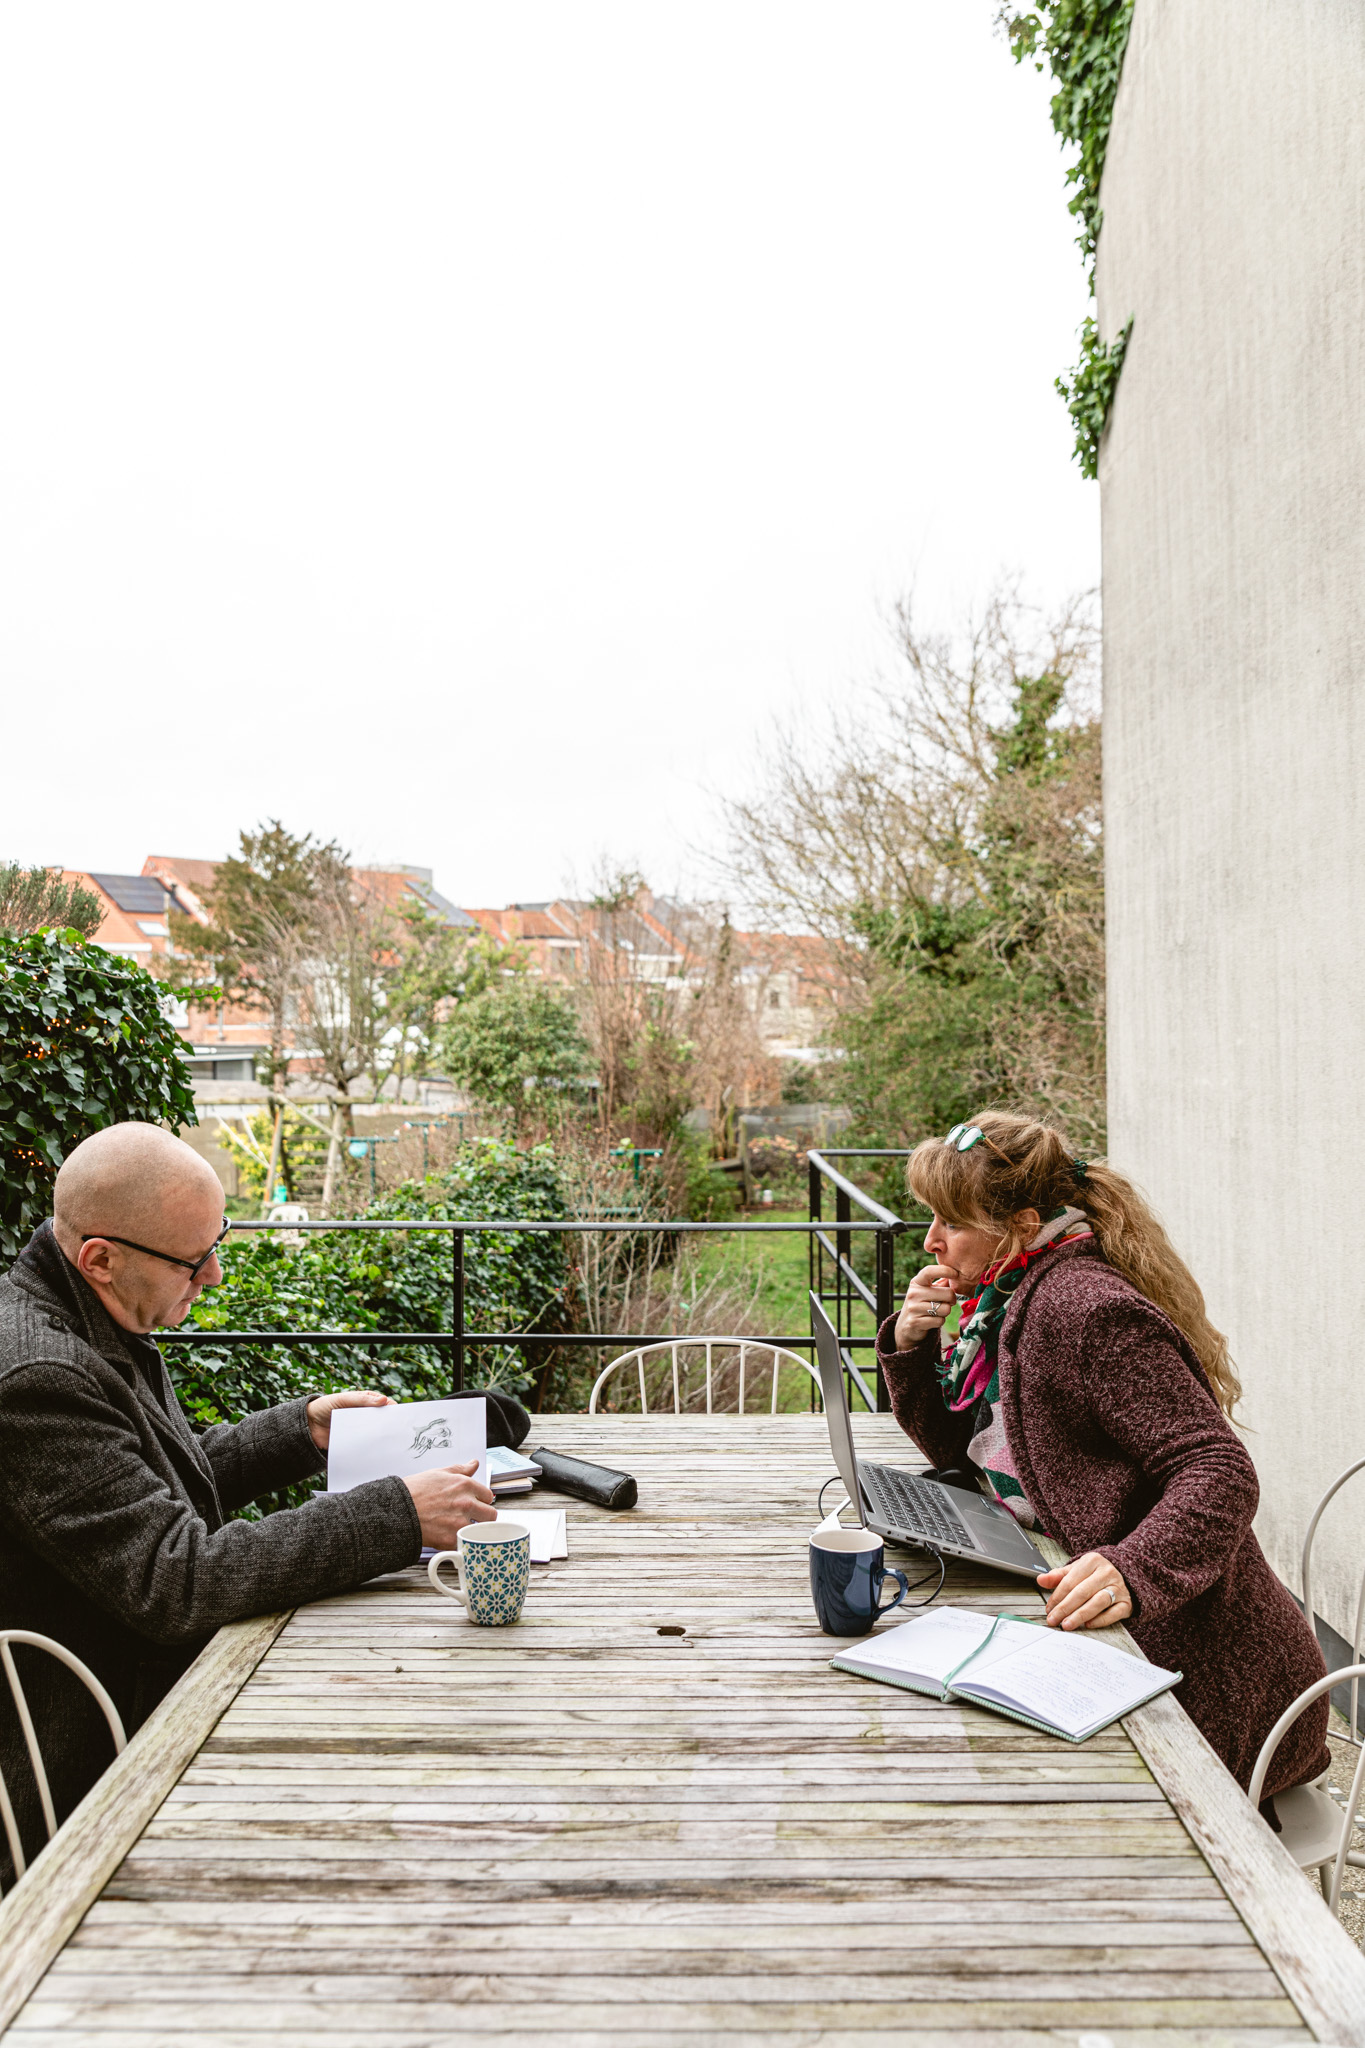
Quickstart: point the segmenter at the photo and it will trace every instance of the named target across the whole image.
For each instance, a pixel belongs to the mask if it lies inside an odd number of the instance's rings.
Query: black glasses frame
[[[194,1278],[214,1255],[232,1228],[229,1218],[224,1217],[222,1229],[207,1252],[197,1262],[167,1254],[146,1246],[106,1233],[91,1233],[83,1235],[81,1242],[85,1243],[98,1240],[117,1244],[170,1264],[186,1268]]]

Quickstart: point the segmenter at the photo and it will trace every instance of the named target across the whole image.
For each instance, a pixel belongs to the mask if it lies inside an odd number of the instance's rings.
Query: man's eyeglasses
[[[966,1153],[984,1139],[984,1133],[979,1126],[959,1124],[951,1129],[943,1141],[947,1145],[954,1147],[959,1153]]]
[[[167,1254],[122,1238],[103,1233],[84,1234],[82,1243],[98,1240],[117,1244],[170,1264],[185,1268],[194,1278],[213,1256],[231,1229],[230,1220],[225,1217],[220,1232],[209,1249],[198,1260],[194,1261]]]

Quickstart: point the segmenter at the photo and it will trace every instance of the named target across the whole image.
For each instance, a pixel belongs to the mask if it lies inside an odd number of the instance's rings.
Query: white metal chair
[[[1323,1893],[1333,1913],[1338,1911],[1345,1866],[1365,1869],[1365,1855],[1350,1847],[1365,1776],[1365,1750],[1362,1746],[1345,1809],[1339,1807],[1326,1787],[1326,1772],[1313,1782],[1274,1794],[1274,1808],[1281,1825],[1281,1842],[1302,1869],[1316,1868]],[[1324,1693],[1348,1679],[1357,1680],[1365,1673],[1365,1665],[1355,1665],[1323,1677],[1304,1690],[1275,1724],[1263,1745],[1252,1774],[1248,1795],[1253,1806],[1259,1807],[1269,1765],[1283,1738],[1303,1712]],[[1328,1864],[1334,1865],[1330,1887],[1325,1874]]]
[[[633,1364],[637,1367],[642,1416],[648,1414],[645,1359],[654,1354],[671,1352],[672,1372],[673,1414],[682,1414],[678,1353],[705,1348],[706,1414],[713,1414],[713,1348],[739,1349],[738,1412],[744,1413],[747,1354],[752,1351],[772,1356],[771,1414],[776,1414],[780,1365],[790,1363],[806,1373],[818,1389],[820,1379],[808,1362],[791,1350],[739,1337],[714,1336],[705,1338],[664,1340],[637,1348],[608,1363],[597,1379],[590,1395],[588,1414],[596,1414],[600,1392],[614,1373]]]
[[[18,1643],[46,1651],[65,1665],[81,1680],[101,1708],[112,1737],[116,1755],[126,1748],[126,1737],[119,1713],[104,1686],[83,1662],[58,1641],[30,1631],[13,1629],[0,1631],[0,1659],[17,1712],[37,1786],[48,1839],[53,1839],[58,1827],[49,1784],[27,1700],[14,1661],[11,1645]],[[0,1812],[17,1879],[24,1874],[27,1865],[8,1789],[0,1771]]]
[[[310,1221],[309,1211],[301,1204],[289,1202],[272,1206],[268,1211],[266,1220],[270,1222],[291,1224]],[[285,1229],[272,1233],[276,1242],[291,1248],[299,1248],[303,1243],[303,1234],[297,1230]]]
[[[1331,1484],[1320,1500],[1311,1518],[1305,1538],[1302,1557],[1302,1587],[1305,1618],[1316,1633],[1312,1591],[1311,1560],[1313,1543],[1322,1514],[1340,1489],[1356,1474],[1365,1469],[1365,1457],[1347,1467]],[[1362,1637],[1365,1632],[1365,1569],[1363,1569],[1357,1599],[1351,1649],[1352,1665],[1359,1665],[1362,1655]],[[1359,1694],[1359,1679],[1353,1677],[1350,1692],[1349,1741],[1357,1745],[1361,1739],[1357,1729]],[[1335,1683],[1341,1683],[1341,1674],[1335,1674]]]

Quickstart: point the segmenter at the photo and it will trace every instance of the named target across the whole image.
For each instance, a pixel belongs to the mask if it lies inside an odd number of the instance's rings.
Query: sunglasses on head
[[[976,1125],[957,1124],[949,1131],[943,1141],[947,1145],[953,1147],[960,1153],[966,1153],[984,1139],[984,1131]]]
[[[92,1233],[83,1235],[81,1243],[97,1240],[116,1244],[173,1265],[185,1268],[194,1277],[211,1259],[231,1229],[230,1220],[225,1217],[221,1230],[211,1246],[198,1260],[194,1261],[168,1254],[107,1233]]]

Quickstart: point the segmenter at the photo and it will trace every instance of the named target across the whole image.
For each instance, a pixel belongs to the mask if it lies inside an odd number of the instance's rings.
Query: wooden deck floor
[[[1264,2044],[1353,2039],[1348,1944],[1253,1814],[1271,1861],[1257,1864],[1232,1801],[1185,1756],[1203,1746],[1169,1699],[1131,1719],[1167,1790],[1121,1727],[1074,1748],[992,1715],[834,1674],[810,1608],[805,1550],[819,1484],[833,1469],[819,1418],[553,1418],[532,1438],[636,1471],[641,1505],[615,1518],[571,1502],[569,1561],[537,1568],[521,1625],[476,1630],[415,1571],[294,1613],[3,2036],[10,2048],[115,2048],[184,2042],[198,2048],[368,2048],[494,2036],[501,2047],[813,2043],[850,2048],[911,2034],[918,2044]],[[1032,1598],[1023,1583],[960,1570],[944,1596],[994,1609]],[[888,1419],[865,1419],[859,1438],[904,1461],[907,1445]]]

